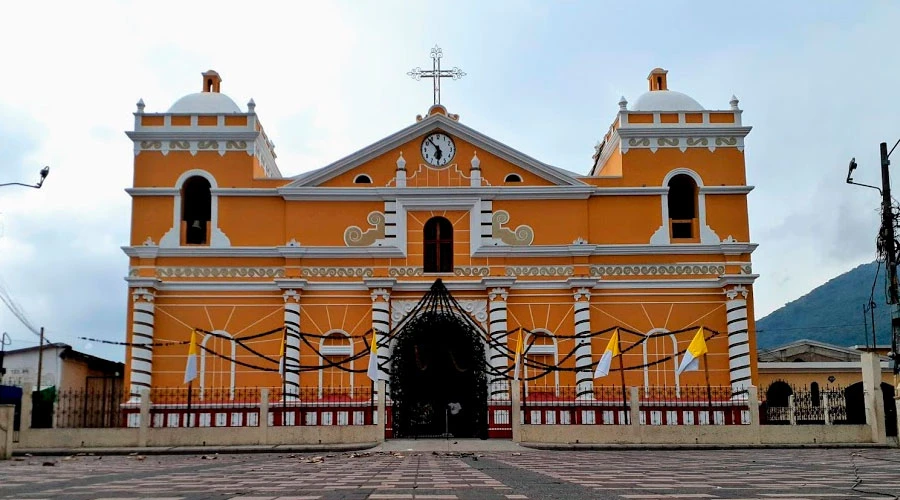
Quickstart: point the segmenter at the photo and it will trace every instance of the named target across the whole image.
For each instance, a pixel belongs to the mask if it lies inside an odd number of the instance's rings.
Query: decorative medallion
[[[510,218],[509,213],[503,210],[497,210],[492,217],[492,237],[508,245],[521,246],[531,245],[534,238],[534,231],[530,226],[524,225],[519,225],[514,231],[502,226],[509,222]]]
[[[376,242],[376,240],[384,238],[385,230],[385,223],[386,219],[384,213],[377,211],[373,211],[368,214],[367,221],[372,227],[364,231],[359,226],[351,226],[346,229],[344,233],[344,241],[347,246],[359,247],[370,246]]]

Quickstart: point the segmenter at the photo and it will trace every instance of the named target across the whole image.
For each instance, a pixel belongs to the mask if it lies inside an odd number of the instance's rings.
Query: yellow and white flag
[[[677,375],[684,371],[694,371],[699,369],[699,358],[709,352],[705,340],[703,327],[698,329],[698,330],[684,355],[681,363],[676,372]]]
[[[286,342],[284,337],[282,340],[279,357],[280,357],[279,364],[279,373],[284,377],[286,360],[285,359],[285,344]]]
[[[198,374],[197,359],[198,355],[197,334],[196,330],[191,332],[191,336],[185,370],[184,383],[188,383],[197,378]]]
[[[373,329],[370,345],[370,349],[369,360],[367,370],[367,375],[373,382],[377,382],[379,379],[379,370],[377,353],[378,349],[376,338],[376,333]]]
[[[519,380],[520,366],[520,358],[523,351],[523,331],[520,326],[518,333],[519,333],[517,342],[517,346],[515,352],[515,357],[514,361],[515,365],[514,372],[514,380]]]
[[[619,348],[619,331],[618,327],[610,339],[605,351],[597,365],[594,375],[594,379],[605,376],[609,374],[611,363],[613,357],[621,355]]]

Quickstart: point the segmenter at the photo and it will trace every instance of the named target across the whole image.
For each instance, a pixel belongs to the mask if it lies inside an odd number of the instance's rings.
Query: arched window
[[[207,401],[230,400],[234,398],[236,367],[235,361],[236,357],[236,343],[231,334],[222,330],[215,330],[213,335],[205,335],[201,341],[199,378],[200,392],[200,400]],[[208,351],[215,353],[208,355]]]
[[[819,384],[816,382],[812,382],[810,385],[810,390],[811,402],[812,406],[816,407],[821,406],[821,397]]]
[[[208,180],[200,176],[193,176],[186,180],[182,187],[182,220],[185,226],[184,235],[185,244],[200,245],[205,245],[209,243],[208,228],[211,217],[211,187]]]
[[[506,183],[521,183],[522,179],[520,175],[513,173],[511,173],[506,175],[505,180]]]
[[[427,221],[424,227],[424,272],[432,273],[437,272],[453,272],[453,228],[451,223],[446,219],[442,217],[433,217]]]
[[[360,174],[355,177],[354,182],[356,184],[371,184],[372,180],[368,175],[364,174]]]
[[[319,353],[321,353],[320,364],[322,368],[319,372],[319,387],[320,397],[339,397],[352,395],[353,377],[353,364],[347,360],[353,353],[352,340],[345,331],[336,330],[326,334],[320,341]]]
[[[670,224],[671,238],[697,238],[696,222],[697,214],[697,197],[698,193],[697,184],[691,176],[684,174],[678,174],[671,178],[668,184],[668,209]]]
[[[535,330],[532,334],[528,334],[524,339],[523,349],[527,348],[523,361],[525,378],[538,377],[533,380],[525,380],[526,395],[532,395],[541,393],[550,394],[555,394],[559,385],[559,372],[547,367],[556,367],[558,363],[558,354],[555,339],[547,330]]]

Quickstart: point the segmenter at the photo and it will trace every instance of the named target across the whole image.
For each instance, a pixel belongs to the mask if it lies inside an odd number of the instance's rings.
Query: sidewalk
[[[73,448],[13,449],[13,456],[57,456],[83,454],[106,455],[128,455],[133,454],[142,455],[233,454],[266,453],[329,453],[368,450],[378,445],[378,443],[359,443],[353,444],[318,445],[259,445],[237,446],[177,446],[159,447]]]

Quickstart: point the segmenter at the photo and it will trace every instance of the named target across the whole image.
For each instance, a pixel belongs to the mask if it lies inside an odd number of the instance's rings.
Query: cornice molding
[[[419,187],[383,188],[343,187],[338,188],[320,187],[240,188],[213,188],[210,193],[222,197],[281,197],[288,201],[408,201],[420,198],[439,198],[443,199],[464,198],[478,198],[488,200],[579,199],[584,199],[594,196],[660,196],[668,193],[668,187],[611,187],[589,186],[517,186],[471,187],[456,187],[437,188]],[[181,193],[177,188],[156,187],[125,188],[126,193],[132,196],[175,196]],[[701,194],[747,194],[753,190],[754,186],[704,186],[699,188]]]

